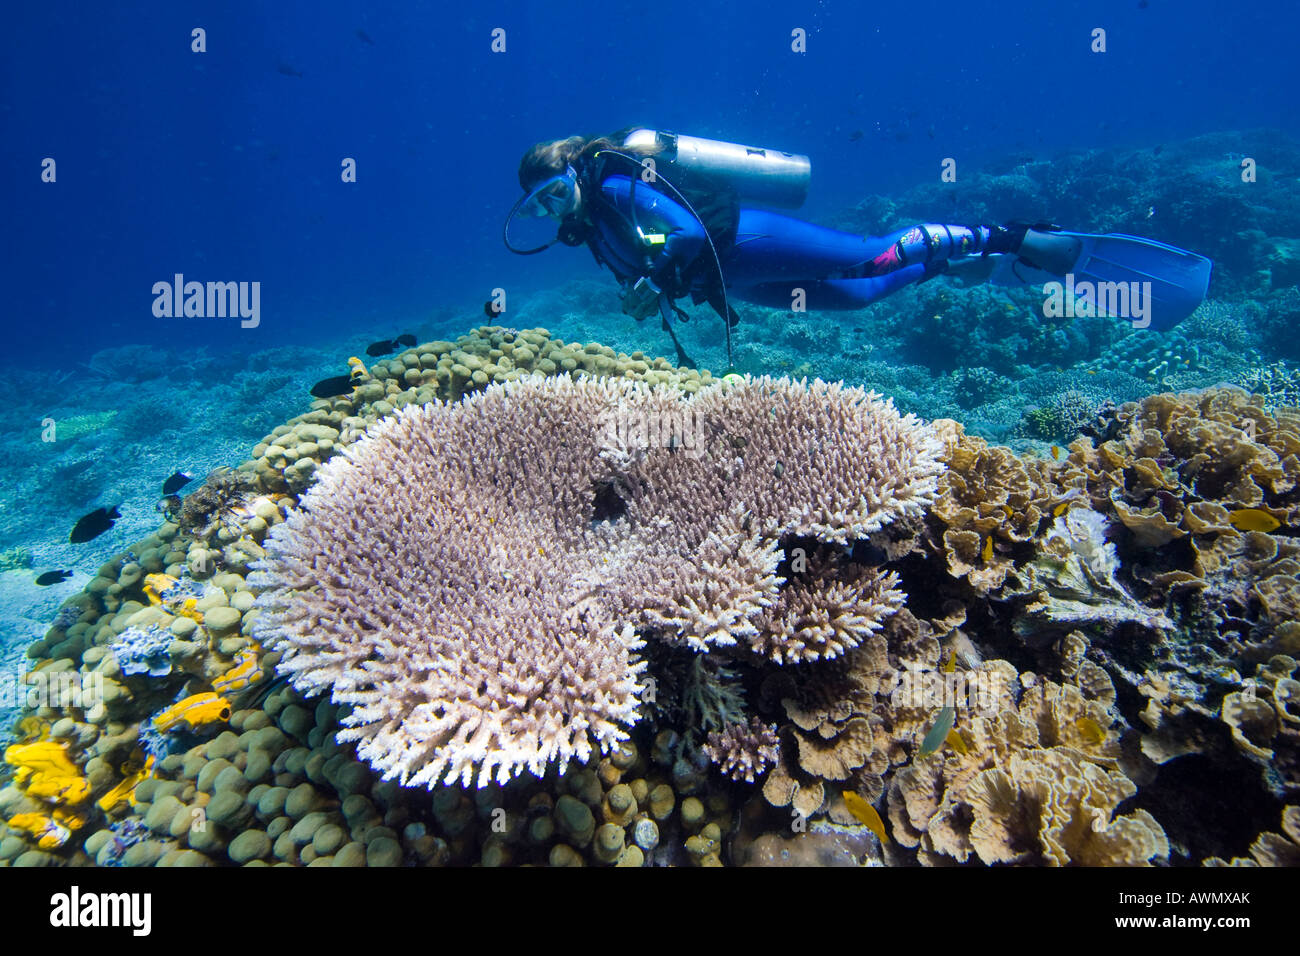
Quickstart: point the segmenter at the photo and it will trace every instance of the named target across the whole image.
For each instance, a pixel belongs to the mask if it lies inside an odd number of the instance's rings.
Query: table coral
[[[524,768],[536,774],[618,744],[638,715],[638,631],[701,648],[729,643],[779,597],[775,545],[789,535],[842,543],[869,535],[898,517],[918,514],[929,502],[941,467],[930,430],[861,389],[757,379],[704,389],[694,398],[633,382],[554,379],[496,385],[460,404],[408,408],[371,430],[364,441],[323,467],[299,511],[271,532],[259,584],[268,589],[256,627],[264,643],[285,642],[281,667],[305,693],[331,689],[336,700],[354,705],[343,739],[359,740],[359,753],[387,776],[412,784],[509,778]],[[698,432],[648,447],[626,431],[610,431],[611,414],[625,421],[690,421]],[[866,606],[863,624],[841,638],[852,642],[881,614]],[[878,596],[867,588],[856,601],[868,605]]]

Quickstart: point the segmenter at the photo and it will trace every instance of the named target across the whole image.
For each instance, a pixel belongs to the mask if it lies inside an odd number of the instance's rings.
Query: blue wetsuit
[[[795,289],[803,289],[805,307],[818,310],[859,309],[910,283],[942,271],[947,261],[984,252],[990,234],[987,227],[918,225],[881,237],[862,236],[823,227],[774,212],[741,207],[736,238],[730,249],[720,250],[728,295],[753,303],[787,309],[794,301]],[[655,284],[678,295],[698,291],[697,301],[703,301],[705,287],[717,277],[702,225],[683,205],[640,180],[633,191],[630,177],[611,174],[600,185],[602,197],[623,217],[594,214],[593,250],[621,281],[634,280],[649,269]],[[652,252],[632,242],[628,227],[635,201],[635,221],[644,234],[662,234],[666,240]],[[693,271],[691,288],[680,288],[675,277],[693,266],[701,255],[708,261]]]

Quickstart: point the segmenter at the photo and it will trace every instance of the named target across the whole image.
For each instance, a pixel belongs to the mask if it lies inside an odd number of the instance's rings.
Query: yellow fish
[[[1095,746],[1099,746],[1106,740],[1107,734],[1105,729],[1094,719],[1087,716],[1077,718],[1074,722],[1075,728],[1091,743]]]
[[[955,672],[957,655],[955,646],[950,651],[947,657],[942,664],[942,672],[951,674]]]
[[[1051,454],[1054,460],[1060,461],[1065,454],[1064,450],[1059,445],[1051,445]]]
[[[143,767],[137,771],[129,775],[97,801],[97,806],[105,812],[109,812],[124,801],[129,801],[131,805],[135,805],[134,791],[140,782],[151,776],[155,758],[151,755]]]
[[[193,728],[220,721],[228,721],[231,714],[231,707],[226,699],[213,692],[206,692],[187,697],[158,714],[153,721],[155,730],[165,733],[182,720]]]
[[[348,358],[347,363],[350,367],[350,375],[354,383],[361,378],[369,376],[369,372],[363,362],[357,357],[353,356]]]
[[[1229,522],[1234,528],[1244,531],[1271,532],[1281,526],[1281,522],[1269,513],[1257,508],[1235,509],[1229,513]]]
[[[889,841],[882,818],[873,806],[858,794],[848,790],[842,790],[842,796],[846,805],[852,815],[871,830],[880,840],[882,844],[887,844]]]
[[[1054,508],[1052,513],[1054,517],[1060,517],[1069,508],[1070,502],[1066,501],[1059,504]]]
[[[945,738],[945,742],[956,751],[960,754],[964,756],[969,753],[969,749],[959,732],[955,729],[950,729]]]
[[[261,679],[262,675],[258,662],[257,655],[258,646],[255,644],[236,653],[234,666],[211,683],[215,692],[222,693],[238,690]]]
[[[986,564],[992,561],[994,551],[992,534],[986,540],[982,549],[982,554],[983,560]]]

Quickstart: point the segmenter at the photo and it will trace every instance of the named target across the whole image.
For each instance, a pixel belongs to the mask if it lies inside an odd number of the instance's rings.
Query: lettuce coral
[[[917,849],[919,862],[935,866],[976,857],[985,864],[1006,863],[1053,865],[1147,865],[1170,854],[1169,842],[1160,824],[1144,809],[1117,816],[1117,807],[1138,789],[1120,767],[1121,747],[1104,705],[1073,685],[1057,685],[1024,673],[1018,683],[1029,685],[1018,701],[1008,697],[989,715],[971,715],[963,729],[970,742],[967,754],[944,752],[917,761],[892,776],[888,810],[897,842]]]
[[[1116,580],[1119,561],[1115,546],[1106,540],[1107,521],[1100,513],[1078,506],[1057,517],[1045,536],[1035,559],[1016,571],[1019,585],[1007,588],[1009,594],[1031,594],[1035,600],[1024,610],[1030,617],[1056,623],[1097,623],[1109,626],[1132,622],[1156,631],[1172,631],[1175,625],[1163,612],[1140,605]]]

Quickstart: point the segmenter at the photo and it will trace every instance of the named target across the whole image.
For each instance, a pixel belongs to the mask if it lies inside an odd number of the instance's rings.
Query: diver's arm
[[[600,188],[617,209],[640,227],[642,234],[651,237],[655,252],[651,252],[650,277],[655,285],[675,295],[678,274],[694,261],[702,250],[707,238],[703,227],[691,212],[647,183],[637,181],[634,189],[630,177],[615,175],[606,179]],[[635,217],[631,214],[635,202]]]

